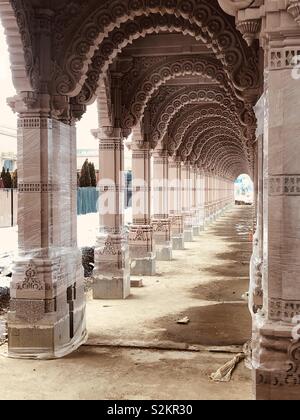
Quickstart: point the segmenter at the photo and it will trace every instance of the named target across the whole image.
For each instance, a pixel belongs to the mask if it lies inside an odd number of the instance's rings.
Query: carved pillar
[[[81,255],[77,247],[77,234],[76,221],[77,217],[76,138],[76,127],[71,123],[69,103],[62,97],[62,109],[66,114],[66,120],[58,117],[61,113],[54,110],[53,98],[45,94],[24,93],[13,99],[12,105],[18,113],[18,206],[19,254],[15,261],[11,287],[11,302],[8,320],[8,353],[10,357],[31,358],[53,358],[65,356],[83,344],[87,337],[85,322],[85,303],[83,269],[81,263]]]
[[[171,221],[169,217],[168,182],[168,151],[156,149],[153,153],[153,175],[154,179],[153,198],[154,213],[152,222],[154,233],[154,237],[156,244],[156,250],[157,260],[162,261],[172,261],[171,225]]]
[[[108,127],[104,127],[98,132],[99,144],[99,155],[101,178],[99,183],[100,195],[99,203],[100,221],[100,226],[96,241],[93,295],[94,299],[124,299],[128,297],[130,293],[130,280],[129,257],[128,239],[124,228],[124,193],[125,187],[124,172],[124,145],[121,130],[117,128]]]
[[[184,238],[185,242],[193,242],[193,225],[194,219],[192,209],[192,197],[191,174],[191,165],[189,161],[182,164],[182,176],[183,198],[183,205],[182,209],[184,217]]]
[[[205,176],[203,171],[199,168],[197,168],[197,193],[198,213],[198,220],[199,232],[204,231],[205,225]]]
[[[217,213],[217,209],[216,192],[216,177],[214,173],[212,173],[212,178],[211,176],[212,182],[212,219],[213,221],[216,219]]]
[[[194,165],[191,165],[191,184],[192,194],[191,201],[192,207],[191,205],[193,216],[193,236],[200,236],[199,217],[199,208],[200,202],[199,204],[198,198],[199,198],[197,189],[198,187],[198,167]]]
[[[300,248],[300,179],[299,166],[300,144],[298,140],[300,133],[300,122],[298,112],[300,97],[300,80],[292,60],[300,49],[299,28],[287,14],[269,9],[264,31],[267,35],[265,42],[266,65],[265,72],[265,117],[264,140],[264,266],[263,274],[264,313],[254,319],[254,328],[259,329],[259,338],[256,342],[253,360],[255,372],[255,391],[257,399],[284,400],[300,400],[300,336],[299,332],[300,312],[300,262],[299,258]]]
[[[206,170],[204,175],[205,181],[205,226],[208,226],[210,223],[210,194],[209,187],[210,189],[209,178],[209,174]]]
[[[132,147],[132,173],[133,177],[132,184],[133,194],[132,198],[133,220],[133,224],[130,228],[129,239],[131,266],[131,275],[140,275],[151,276],[156,274],[156,262],[155,247],[153,235],[153,228],[151,224],[151,153],[149,143],[145,142],[141,140],[140,142],[133,140]]]
[[[184,219],[182,213],[182,197],[181,174],[182,167],[181,164],[181,157],[170,157],[169,160],[169,212],[171,220],[171,228],[172,246],[173,250],[184,250]]]

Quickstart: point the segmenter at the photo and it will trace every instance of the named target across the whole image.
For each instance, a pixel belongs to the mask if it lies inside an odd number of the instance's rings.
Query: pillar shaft
[[[189,161],[182,164],[182,193],[183,195],[182,208],[184,219],[184,240],[187,242],[193,242],[193,231],[194,215],[192,209],[192,184],[191,165]]]
[[[124,147],[123,140],[120,129],[108,127],[99,131],[99,154],[101,178],[99,185],[100,195],[99,205],[100,217],[100,227],[97,237],[95,255],[95,262],[93,295],[95,299],[122,299],[127,297],[130,293],[129,256],[128,242],[124,227],[124,195],[125,189],[124,166]]]
[[[171,226],[171,221],[169,217],[169,197],[168,184],[169,168],[168,166],[169,160],[167,151],[161,150],[155,150],[153,153],[153,172],[154,180],[153,197],[154,213],[152,222],[154,233],[154,237],[156,244],[156,251],[157,259],[161,261],[168,261],[172,260]]]
[[[182,197],[181,174],[182,169],[181,164],[181,159],[178,157],[169,157],[169,207],[171,222],[171,228],[172,246],[173,250],[184,250],[184,231],[182,209]]]
[[[149,143],[141,141],[138,142],[134,140],[132,144],[132,197],[133,225],[130,227],[129,242],[131,265],[131,274],[136,275],[154,275],[156,272],[155,257],[155,247],[153,235],[153,228],[151,224],[151,153]]]

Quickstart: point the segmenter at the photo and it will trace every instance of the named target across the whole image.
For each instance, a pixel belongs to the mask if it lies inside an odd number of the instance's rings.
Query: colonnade
[[[234,181],[205,170],[188,160],[184,161],[178,156],[170,156],[167,151],[159,148],[151,149],[150,144],[134,137],[131,144],[132,156],[132,215],[133,223],[129,227],[128,236],[125,232],[124,218],[122,214],[124,198],[124,185],[121,178],[124,165],[124,147],[121,132],[115,129],[101,129],[95,133],[98,135],[101,173],[100,192],[111,205],[108,214],[102,214],[105,200],[101,199],[100,212],[100,231],[96,243],[94,282],[94,299],[128,298],[130,291],[130,275],[156,275],[157,261],[173,261],[173,250],[184,250],[186,243],[191,242],[230,205],[234,203]],[[102,139],[105,132],[106,139]]]

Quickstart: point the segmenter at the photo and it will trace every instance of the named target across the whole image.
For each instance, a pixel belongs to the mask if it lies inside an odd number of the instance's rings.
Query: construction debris
[[[177,324],[182,325],[186,325],[190,323],[190,319],[188,317],[184,317],[184,318],[177,321]]]
[[[245,353],[239,353],[238,355],[234,357],[231,361],[228,362],[216,372],[211,375],[209,378],[215,382],[230,382],[232,377],[232,375],[235,369],[241,361],[245,359],[246,357]]]

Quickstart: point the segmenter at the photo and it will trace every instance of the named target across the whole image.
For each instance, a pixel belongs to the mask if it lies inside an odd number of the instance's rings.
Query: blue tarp
[[[99,196],[99,192],[97,188],[93,187],[88,187],[86,188],[78,188],[77,197],[77,214],[79,215],[83,215],[92,213],[96,213],[98,212],[97,208],[97,204]]]

